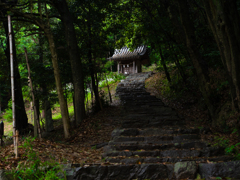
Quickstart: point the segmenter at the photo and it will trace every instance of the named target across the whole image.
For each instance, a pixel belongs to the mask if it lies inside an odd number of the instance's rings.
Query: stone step
[[[196,134],[190,134],[174,135],[162,134],[164,135],[150,136],[135,136],[131,137],[127,136],[115,136],[112,141],[117,142],[137,141],[151,142],[164,141],[174,141],[191,140],[199,140],[200,138],[200,136]]]
[[[189,129],[178,127],[174,128],[168,127],[165,127],[161,128],[146,128],[142,129],[136,128],[128,128],[122,129],[116,128],[118,129],[113,130],[112,135],[111,133],[112,138],[116,136],[139,136],[137,135],[146,136],[154,135],[169,134],[196,134],[200,133],[200,129],[197,128]]]
[[[159,117],[159,119],[142,119],[140,120],[136,119],[130,120],[126,120],[122,121],[121,129],[122,128],[143,128],[160,127],[167,126],[171,125],[174,126],[178,125],[181,126],[185,125],[185,122],[181,120],[177,117],[161,117],[161,121]]]
[[[135,114],[151,114],[163,116],[165,114],[171,114],[172,112],[172,115],[176,115],[176,111],[175,111],[171,108],[163,106],[157,106],[151,107],[143,105],[136,107],[126,107],[125,109],[130,115],[130,113],[134,115]]]
[[[152,98],[149,94],[149,98],[147,95],[126,95],[128,96],[124,95],[119,97],[122,99],[120,100],[124,101],[128,101],[131,102],[129,101],[141,100],[142,98],[144,99],[148,98],[146,99],[153,99],[157,98],[155,97]]]
[[[124,102],[124,106],[135,105],[140,105],[144,104],[152,106],[161,106],[165,104],[159,99],[145,100],[137,99],[133,100],[135,101],[131,101],[125,100]]]
[[[157,99],[148,99],[150,100],[146,99],[142,100],[144,99],[138,99],[133,102],[135,103],[139,103],[152,104],[153,106],[156,105],[154,106],[158,105],[162,105],[160,104],[163,103],[161,100],[156,98]],[[127,103],[131,103],[133,101],[127,101]]]
[[[149,95],[135,96],[134,97],[132,96],[119,95],[119,96],[122,102],[123,101],[129,101],[127,102],[134,101],[141,101],[145,100],[149,101],[150,100],[151,101],[156,100],[158,99],[154,96]]]
[[[183,161],[185,162],[169,163],[160,163],[154,164],[150,163],[130,165],[126,165],[116,164],[114,165],[110,163],[104,163],[100,165],[86,165],[82,167],[76,169],[76,172],[74,172],[74,176],[76,180],[97,179],[109,180],[142,179],[160,180],[165,179],[196,179],[198,173],[201,179],[204,178],[207,180],[210,179],[217,179],[215,177],[226,177],[236,179],[240,179],[240,161],[236,161],[213,163],[197,163],[194,161]]]
[[[182,120],[176,115],[159,115],[157,116],[153,114],[154,115],[145,114],[136,113],[132,114],[128,114],[124,116],[123,115],[124,120],[139,120],[137,121],[145,120],[160,121],[170,120],[175,121],[173,120],[177,121]]]
[[[173,150],[164,150],[146,151],[142,150],[136,151],[131,151],[127,150],[121,151],[115,151],[103,153],[102,157],[104,158],[107,157],[115,157],[119,156],[130,157],[138,156],[139,157],[143,157],[147,156],[152,157],[159,157],[163,158],[166,157],[177,158],[196,157],[208,157],[224,155],[225,151],[224,152],[224,148],[218,147],[207,147],[203,149],[195,149],[191,150],[187,149]]]
[[[133,145],[133,146],[136,145],[154,145],[152,144],[159,145],[157,144],[167,145],[176,144],[176,146],[180,144],[185,145],[183,144],[198,142],[203,142],[200,140],[182,140],[166,141],[158,141],[160,140],[152,142],[150,141],[133,141],[119,142],[109,141],[108,145],[130,145],[128,146]],[[209,145],[211,144],[207,143],[205,144],[209,144]]]
[[[112,180],[143,179],[163,179],[170,178],[172,179],[174,173],[173,168],[174,170],[174,164],[170,164],[166,165],[162,164],[142,164],[140,165],[96,165],[84,167],[82,167],[77,171],[75,176],[77,180],[83,180],[90,179],[92,180],[97,179]]]
[[[117,143],[110,141],[112,142],[108,144],[110,145],[104,147],[104,152],[113,151],[117,151],[128,150],[132,151],[143,150],[152,150],[159,149],[157,150],[182,149],[193,149],[200,148],[202,149],[208,147],[208,143],[203,142],[199,141],[188,141],[184,142],[180,141],[178,141],[182,143],[171,143],[173,142],[168,143],[156,144],[143,143],[135,142],[135,144],[131,143],[133,142],[128,143],[124,142],[125,143]]]
[[[154,96],[147,94],[146,94],[143,92],[139,92],[139,94],[132,94],[126,93],[118,94],[118,96],[119,96],[121,100],[128,100],[132,99],[141,100],[147,100],[147,101],[151,100],[155,100],[159,99]]]
[[[201,177],[201,178],[212,179],[214,179],[210,177],[225,177],[237,179],[240,179],[240,161],[233,161],[229,162],[213,163],[200,163],[199,166],[198,171]]]
[[[195,161],[199,163],[210,162],[220,162],[220,161],[224,162],[233,160],[233,157],[231,156],[226,156],[226,155],[224,156],[206,157],[197,157],[175,158],[170,157],[166,158],[154,157],[140,157],[142,158],[136,157],[131,158],[115,157],[110,157],[105,159],[105,162],[115,163],[126,164],[137,164],[142,163],[140,164],[147,163],[161,163],[168,162],[172,163],[188,161]]]
[[[119,96],[124,98],[127,97],[144,96],[151,96],[149,92],[143,91],[131,91],[133,90],[129,91],[123,90],[125,91],[120,94],[119,95]]]
[[[125,87],[127,86],[123,87],[125,86],[119,86],[119,88],[118,86],[116,90],[117,94],[124,95],[124,94],[137,93],[141,93],[146,92],[146,89],[144,88],[140,89],[142,88],[135,89],[131,87]]]
[[[153,141],[155,142],[148,141],[150,142],[142,141],[133,141],[119,142],[109,141],[108,145],[110,146],[115,145],[115,146],[126,145],[132,146],[139,145],[163,145],[167,147],[165,148],[171,148],[172,144],[176,145],[174,146],[179,146],[180,149],[180,145],[182,145],[181,148],[187,149],[187,147],[191,147],[191,143],[198,142],[203,142],[199,140],[175,140],[173,141]],[[206,144],[208,144],[207,142]]]

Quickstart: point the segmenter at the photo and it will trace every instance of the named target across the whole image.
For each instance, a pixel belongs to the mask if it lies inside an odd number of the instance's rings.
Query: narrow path
[[[146,73],[140,73],[131,75],[122,82],[118,84],[117,93],[120,98],[123,105],[123,115],[121,118],[121,126],[112,132],[112,140],[104,148],[104,152],[102,156],[105,163],[98,165],[85,166],[78,168],[75,175],[75,179],[79,180],[94,179],[114,180],[133,179],[191,179],[202,178],[211,179],[214,177],[227,177],[240,179],[240,161],[232,161],[233,157],[224,155],[224,149],[219,147],[211,147],[209,143],[202,141],[200,137],[200,129],[190,129],[185,127],[186,121],[178,117],[177,113],[172,109],[164,105],[162,101],[151,95],[145,91],[144,83],[147,78],[151,76],[151,72]]]

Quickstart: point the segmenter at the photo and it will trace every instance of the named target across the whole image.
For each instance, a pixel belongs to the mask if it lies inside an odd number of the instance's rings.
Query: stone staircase
[[[225,155],[223,147],[213,147],[208,143],[201,140],[200,136],[201,130],[193,128],[186,128],[184,119],[179,118],[176,112],[172,109],[164,105],[162,101],[151,95],[145,91],[145,80],[153,74],[149,72],[130,75],[122,82],[117,86],[117,93],[120,98],[123,105],[123,115],[120,128],[115,129],[112,133],[112,140],[104,148],[104,152],[103,156],[105,163],[97,165],[86,165],[77,169],[74,179],[81,180],[86,180],[90,179],[97,180],[113,180],[136,179],[140,180],[147,179],[199,179],[203,178],[208,179],[214,179],[214,177],[227,177],[235,179],[240,179],[240,161],[232,161],[233,157]]]

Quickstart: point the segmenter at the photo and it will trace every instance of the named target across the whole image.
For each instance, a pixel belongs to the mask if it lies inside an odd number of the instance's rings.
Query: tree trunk
[[[189,9],[188,5],[187,4],[187,0],[179,0],[178,3],[181,22],[185,33],[187,48],[192,61],[195,69],[198,80],[199,87],[204,99],[209,111],[211,117],[213,121],[213,123],[216,118],[216,109],[213,105],[213,103],[211,97],[211,92],[208,74],[208,67],[203,58],[198,50],[197,43],[195,37],[195,32],[194,28],[193,23],[190,18]]]
[[[92,89],[94,93],[95,97],[96,109],[96,111],[99,111],[101,109],[101,105],[100,100],[98,89],[95,80],[96,82],[95,77],[94,64],[92,60],[92,52],[91,47],[92,49],[91,42],[91,27],[89,22],[88,25],[88,33],[89,37],[88,52],[88,59],[90,72]]]
[[[2,108],[1,110],[2,106],[1,103],[2,105],[1,100],[2,102],[1,97],[1,85],[0,88],[0,116],[1,114]]]
[[[47,99],[44,101],[45,120],[45,126],[46,132],[50,132],[54,130],[54,128],[52,118],[52,113],[50,103]]]
[[[53,122],[52,117],[52,113],[50,104],[48,96],[49,96],[48,90],[45,82],[44,81],[41,85],[44,98],[42,101],[43,101],[43,118],[45,118],[45,128],[46,132],[49,132],[54,130]],[[39,36],[39,63],[43,63],[43,37],[40,33]],[[40,18],[42,21],[42,11],[41,4],[40,0],[38,2],[38,13],[40,14]],[[41,30],[40,27],[39,30]]]
[[[103,110],[103,106],[100,98],[98,88],[99,82],[97,73],[95,73],[96,85],[96,87],[98,95],[98,99],[100,106],[101,110]]]
[[[39,100],[40,99],[35,98],[34,103],[34,136],[37,136],[38,133],[40,138],[41,138],[41,134],[40,121],[40,117],[39,119],[40,115]]]
[[[89,54],[88,58],[90,66],[89,68],[90,68],[91,79],[92,85],[92,89],[94,93],[95,97],[96,109],[96,111],[99,111],[101,108],[100,99],[98,89],[95,83],[96,79],[95,81],[94,70],[94,68],[91,56],[91,50],[89,50]]]
[[[232,109],[239,110],[240,108],[240,73],[238,69],[240,64],[239,63],[240,54],[239,53],[240,47],[239,32],[240,34],[239,23],[239,17],[237,9],[236,1],[231,0],[226,2],[227,1],[221,1],[203,0],[205,9],[207,15],[208,21],[219,49],[221,57],[222,62],[227,73],[227,78],[229,82],[231,95],[232,105]]]
[[[178,57],[173,47],[173,46],[168,43],[169,49],[171,49],[173,53],[172,55],[173,55],[175,59],[175,63],[183,80],[186,84],[186,78],[187,80],[186,75],[187,74],[185,74],[183,69],[181,65],[180,64]]]
[[[25,129],[28,127],[28,120],[24,104],[22,92],[21,79],[19,72],[18,66],[18,62],[16,52],[15,40],[15,36],[13,28],[12,29],[12,38],[13,50],[14,68],[14,83],[15,91],[14,89],[15,97],[16,115],[16,120],[15,118],[16,124],[16,129],[20,132],[18,133],[22,134],[24,130]],[[5,53],[8,61],[9,67],[10,65],[10,61],[9,38],[7,38],[7,46]],[[7,21],[3,21],[3,25],[5,30],[6,37],[8,37],[8,25]]]
[[[38,137],[38,133],[39,135],[40,140],[41,138],[41,132],[40,128],[39,113],[40,115],[39,106],[39,100],[35,98],[34,90],[32,81],[31,76],[31,72],[29,63],[28,58],[27,51],[25,47],[24,49],[25,53],[26,61],[28,72],[29,84],[30,84],[32,99],[34,103],[34,136],[37,137]]]
[[[79,49],[74,26],[73,21],[72,15],[70,14],[66,0],[62,0],[60,1],[54,1],[54,3],[60,14],[64,25],[65,33],[65,37],[68,45],[68,49],[70,60],[72,72],[73,81],[74,89],[74,94],[75,108],[74,110],[76,115],[75,118],[77,125],[84,119],[85,115],[85,107],[84,102],[85,98],[84,87],[84,79],[82,69],[82,64],[79,52]]]
[[[167,77],[169,84],[171,81],[170,74],[169,73],[166,65],[165,58],[162,53],[162,50],[160,46],[159,51],[161,59],[161,63],[164,69],[166,77]]]
[[[112,102],[112,98],[109,86],[106,74],[105,72],[105,77],[108,90],[109,98],[111,104]]]
[[[43,30],[46,37],[47,37],[52,58],[52,62],[53,66],[54,74],[56,85],[58,97],[60,105],[61,112],[63,123],[65,139],[70,137],[69,128],[70,130],[70,123],[67,105],[65,100],[64,97],[61,81],[60,77],[60,73],[58,65],[58,58],[54,41],[53,36],[49,24],[48,14],[47,17],[47,22],[45,22],[41,19],[35,17],[30,14],[28,14],[22,13],[18,11],[12,10],[16,15],[19,15],[31,20]]]
[[[57,54],[53,37],[51,30],[49,28],[45,27],[44,30],[46,36],[47,36],[52,57],[52,62],[54,71],[54,75],[56,83],[57,92],[59,100],[61,112],[63,123],[65,139],[70,137],[69,128],[70,130],[70,123],[68,111],[67,105],[64,96],[62,85],[60,78],[60,73],[58,65],[58,59]]]

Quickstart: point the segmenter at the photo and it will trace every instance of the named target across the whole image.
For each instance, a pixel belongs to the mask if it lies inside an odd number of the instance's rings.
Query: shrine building
[[[131,52],[130,49],[131,48],[124,47],[120,49],[115,49],[115,51],[112,57],[108,58],[110,60],[116,61],[117,63],[118,74],[119,73],[128,74],[132,74],[142,72],[142,65],[145,64],[149,63],[149,59],[148,50],[146,46],[143,45],[138,47]]]

